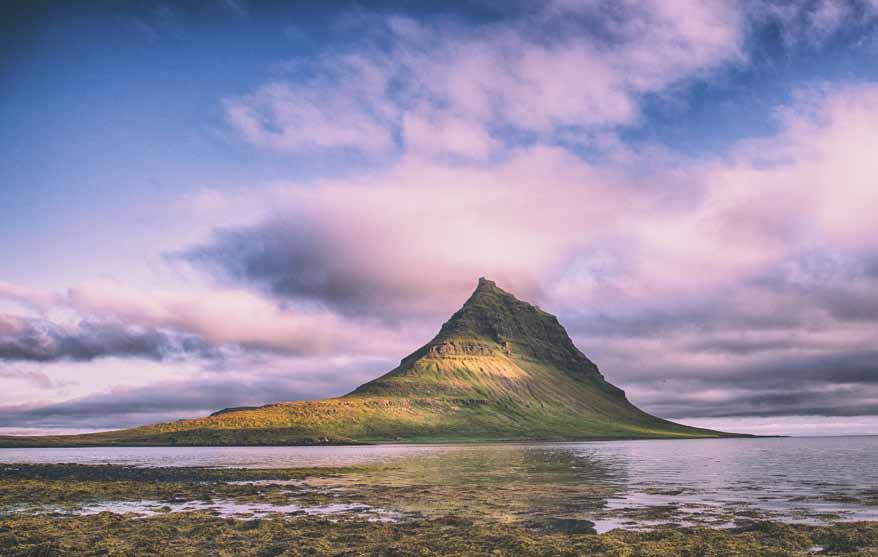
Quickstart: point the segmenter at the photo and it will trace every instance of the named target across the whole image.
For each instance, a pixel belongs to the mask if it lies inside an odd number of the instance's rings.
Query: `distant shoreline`
[[[420,439],[411,441],[399,440],[389,440],[312,443],[284,444],[133,444],[116,443],[112,444],[90,443],[63,443],[10,444],[11,438],[0,438],[0,449],[43,448],[168,448],[239,447],[334,447],[396,445],[404,446],[413,445],[464,445],[487,444],[571,444],[596,442],[635,441],[709,440],[721,439],[788,438],[794,436],[774,435],[731,434],[722,436],[686,437],[639,437],[635,436],[615,437],[598,437],[575,439],[516,439],[512,438],[500,439],[447,438],[431,440]],[[21,437],[29,441],[35,437]],[[858,437],[856,436],[837,436],[841,437]]]

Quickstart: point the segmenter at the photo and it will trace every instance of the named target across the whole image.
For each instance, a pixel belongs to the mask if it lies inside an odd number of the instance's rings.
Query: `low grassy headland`
[[[836,523],[820,526],[781,524],[749,511],[737,516],[726,508],[727,516],[705,517],[703,523],[684,527],[682,516],[665,507],[626,515],[631,525],[598,534],[586,516],[596,517],[616,488],[600,469],[587,470],[590,481],[560,481],[552,467],[567,468],[566,462],[538,462],[500,457],[504,462],[487,462],[477,453],[448,469],[449,461],[440,459],[419,468],[400,463],[341,468],[267,470],[60,465],[0,465],[0,556],[57,556],[80,555],[132,556],[457,555],[486,555],[717,556],[729,556],[878,555],[878,522]],[[645,530],[632,529],[638,521],[664,517],[668,522]],[[711,521],[733,521],[732,527],[711,528]],[[95,512],[116,505],[116,512]],[[263,512],[266,505],[282,511]]]

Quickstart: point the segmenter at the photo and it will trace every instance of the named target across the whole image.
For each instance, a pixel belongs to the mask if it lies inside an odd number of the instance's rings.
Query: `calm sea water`
[[[834,520],[878,520],[878,437],[836,437],[828,438],[786,438],[465,445],[385,445],[345,447],[79,448],[45,449],[0,449],[0,463],[41,463],[122,464],[142,466],[312,467],[374,464],[384,466],[403,481],[424,485],[459,486],[474,493],[503,490],[508,500],[504,504],[530,512],[551,513],[589,498],[589,504],[581,504],[601,530],[622,525],[635,526],[670,521],[683,524],[693,517],[714,526],[730,525],[742,515],[796,522],[824,522]],[[595,487],[583,492],[581,486]]]

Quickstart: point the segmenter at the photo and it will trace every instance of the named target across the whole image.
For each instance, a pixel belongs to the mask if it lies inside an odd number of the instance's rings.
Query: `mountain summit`
[[[273,445],[397,441],[512,440],[568,440],[606,438],[717,437],[729,434],[684,426],[649,415],[628,402],[622,390],[606,381],[596,365],[576,347],[557,318],[499,288],[494,282],[481,277],[474,292],[431,341],[403,359],[397,368],[339,398],[224,409],[207,417],[105,433],[47,438],[0,438],[0,446],[21,445]]]
[[[613,397],[624,398],[624,392],[607,382],[596,367],[574,344],[555,316],[549,314],[501,289],[492,281],[480,277],[477,288],[461,308],[444,324],[435,338],[421,348],[402,360],[401,365],[389,373],[358,388],[353,394],[439,395],[458,396],[478,394],[502,385],[509,388],[501,392],[493,391],[494,395],[514,396],[539,385],[529,385],[539,377],[527,373],[521,366],[536,363],[548,364],[575,381],[586,382]],[[473,374],[464,381],[459,380],[464,369]],[[425,375],[430,378],[430,389],[425,391]],[[434,380],[444,374],[444,380]]]

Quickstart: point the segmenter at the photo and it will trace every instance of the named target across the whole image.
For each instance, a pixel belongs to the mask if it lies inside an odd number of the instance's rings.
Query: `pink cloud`
[[[480,123],[449,115],[425,110],[425,111],[408,113],[403,117],[402,132],[406,143],[406,147],[410,152],[430,157],[452,156],[466,159],[485,160],[498,150],[500,145]]]
[[[351,320],[325,310],[308,310],[281,305],[260,295],[241,289],[191,289],[184,291],[140,290],[118,282],[104,280],[84,284],[71,288],[64,294],[29,292],[26,301],[35,300],[43,311],[52,315],[54,320],[44,322],[53,331],[76,333],[83,319],[124,325],[128,329],[134,328],[177,332],[194,336],[215,347],[234,346],[272,351],[282,355],[302,356],[307,355],[362,357],[400,353],[406,349],[399,344],[398,334],[392,331],[376,336],[376,325],[367,319]],[[13,337],[25,331],[28,319],[12,315],[0,315],[0,336]]]
[[[308,311],[280,305],[254,293],[239,289],[215,289],[180,293],[155,291],[147,292],[136,290],[115,282],[86,284],[70,289],[68,293],[68,305],[85,314],[123,320],[134,323],[168,328],[193,334],[216,346],[239,345],[274,350],[282,354],[366,355],[391,351],[396,348],[391,339],[376,338],[367,334],[372,325],[342,319],[331,312],[315,310]]]
[[[742,142],[725,158],[695,164],[671,159],[651,166],[649,177],[631,171],[628,161],[589,164],[560,148],[536,147],[511,151],[495,162],[473,166],[452,165],[415,156],[405,157],[387,172],[337,182],[329,181],[302,188],[295,184],[273,187],[265,216],[280,231],[284,222],[299,223],[295,237],[310,237],[310,244],[291,248],[299,257],[327,257],[320,268],[332,277],[351,277],[360,282],[362,293],[382,291],[390,294],[380,304],[399,304],[399,312],[437,312],[452,309],[479,275],[490,275],[526,297],[543,296],[567,303],[593,304],[609,298],[627,306],[686,298],[704,300],[724,289],[733,289],[787,262],[792,257],[820,249],[854,254],[878,248],[868,223],[878,207],[878,192],[871,177],[878,175],[878,163],[867,151],[878,139],[878,92],[866,85],[811,95],[782,111],[780,132],[769,138]]]
[[[288,82],[277,80],[260,87],[252,94],[225,100],[227,120],[251,143],[282,150],[307,150],[313,148],[355,148],[372,155],[389,154],[394,145],[393,134],[398,131],[402,139],[402,148],[433,155],[449,154],[484,159],[501,141],[491,133],[492,126],[505,126],[546,136],[564,127],[603,128],[629,124],[638,118],[641,94],[659,92],[674,84],[703,77],[720,65],[743,61],[744,17],[732,4],[717,2],[662,2],[630,3],[626,10],[618,10],[608,3],[569,4],[556,1],[528,20],[487,24],[467,31],[449,22],[424,24],[400,17],[366,18],[363,41],[351,51],[325,56],[313,69],[317,76]],[[585,15],[606,26],[604,36],[571,26],[569,22]]]
[[[370,112],[371,108],[357,101],[357,92],[352,87],[328,96],[323,94],[318,88],[294,88],[281,83],[269,83],[251,95],[226,100],[225,105],[228,120],[250,143],[278,150],[306,150],[310,148],[343,147],[359,149],[374,154],[380,154],[389,150],[393,144],[391,133],[375,115]],[[352,75],[349,79],[356,84],[360,75]]]

